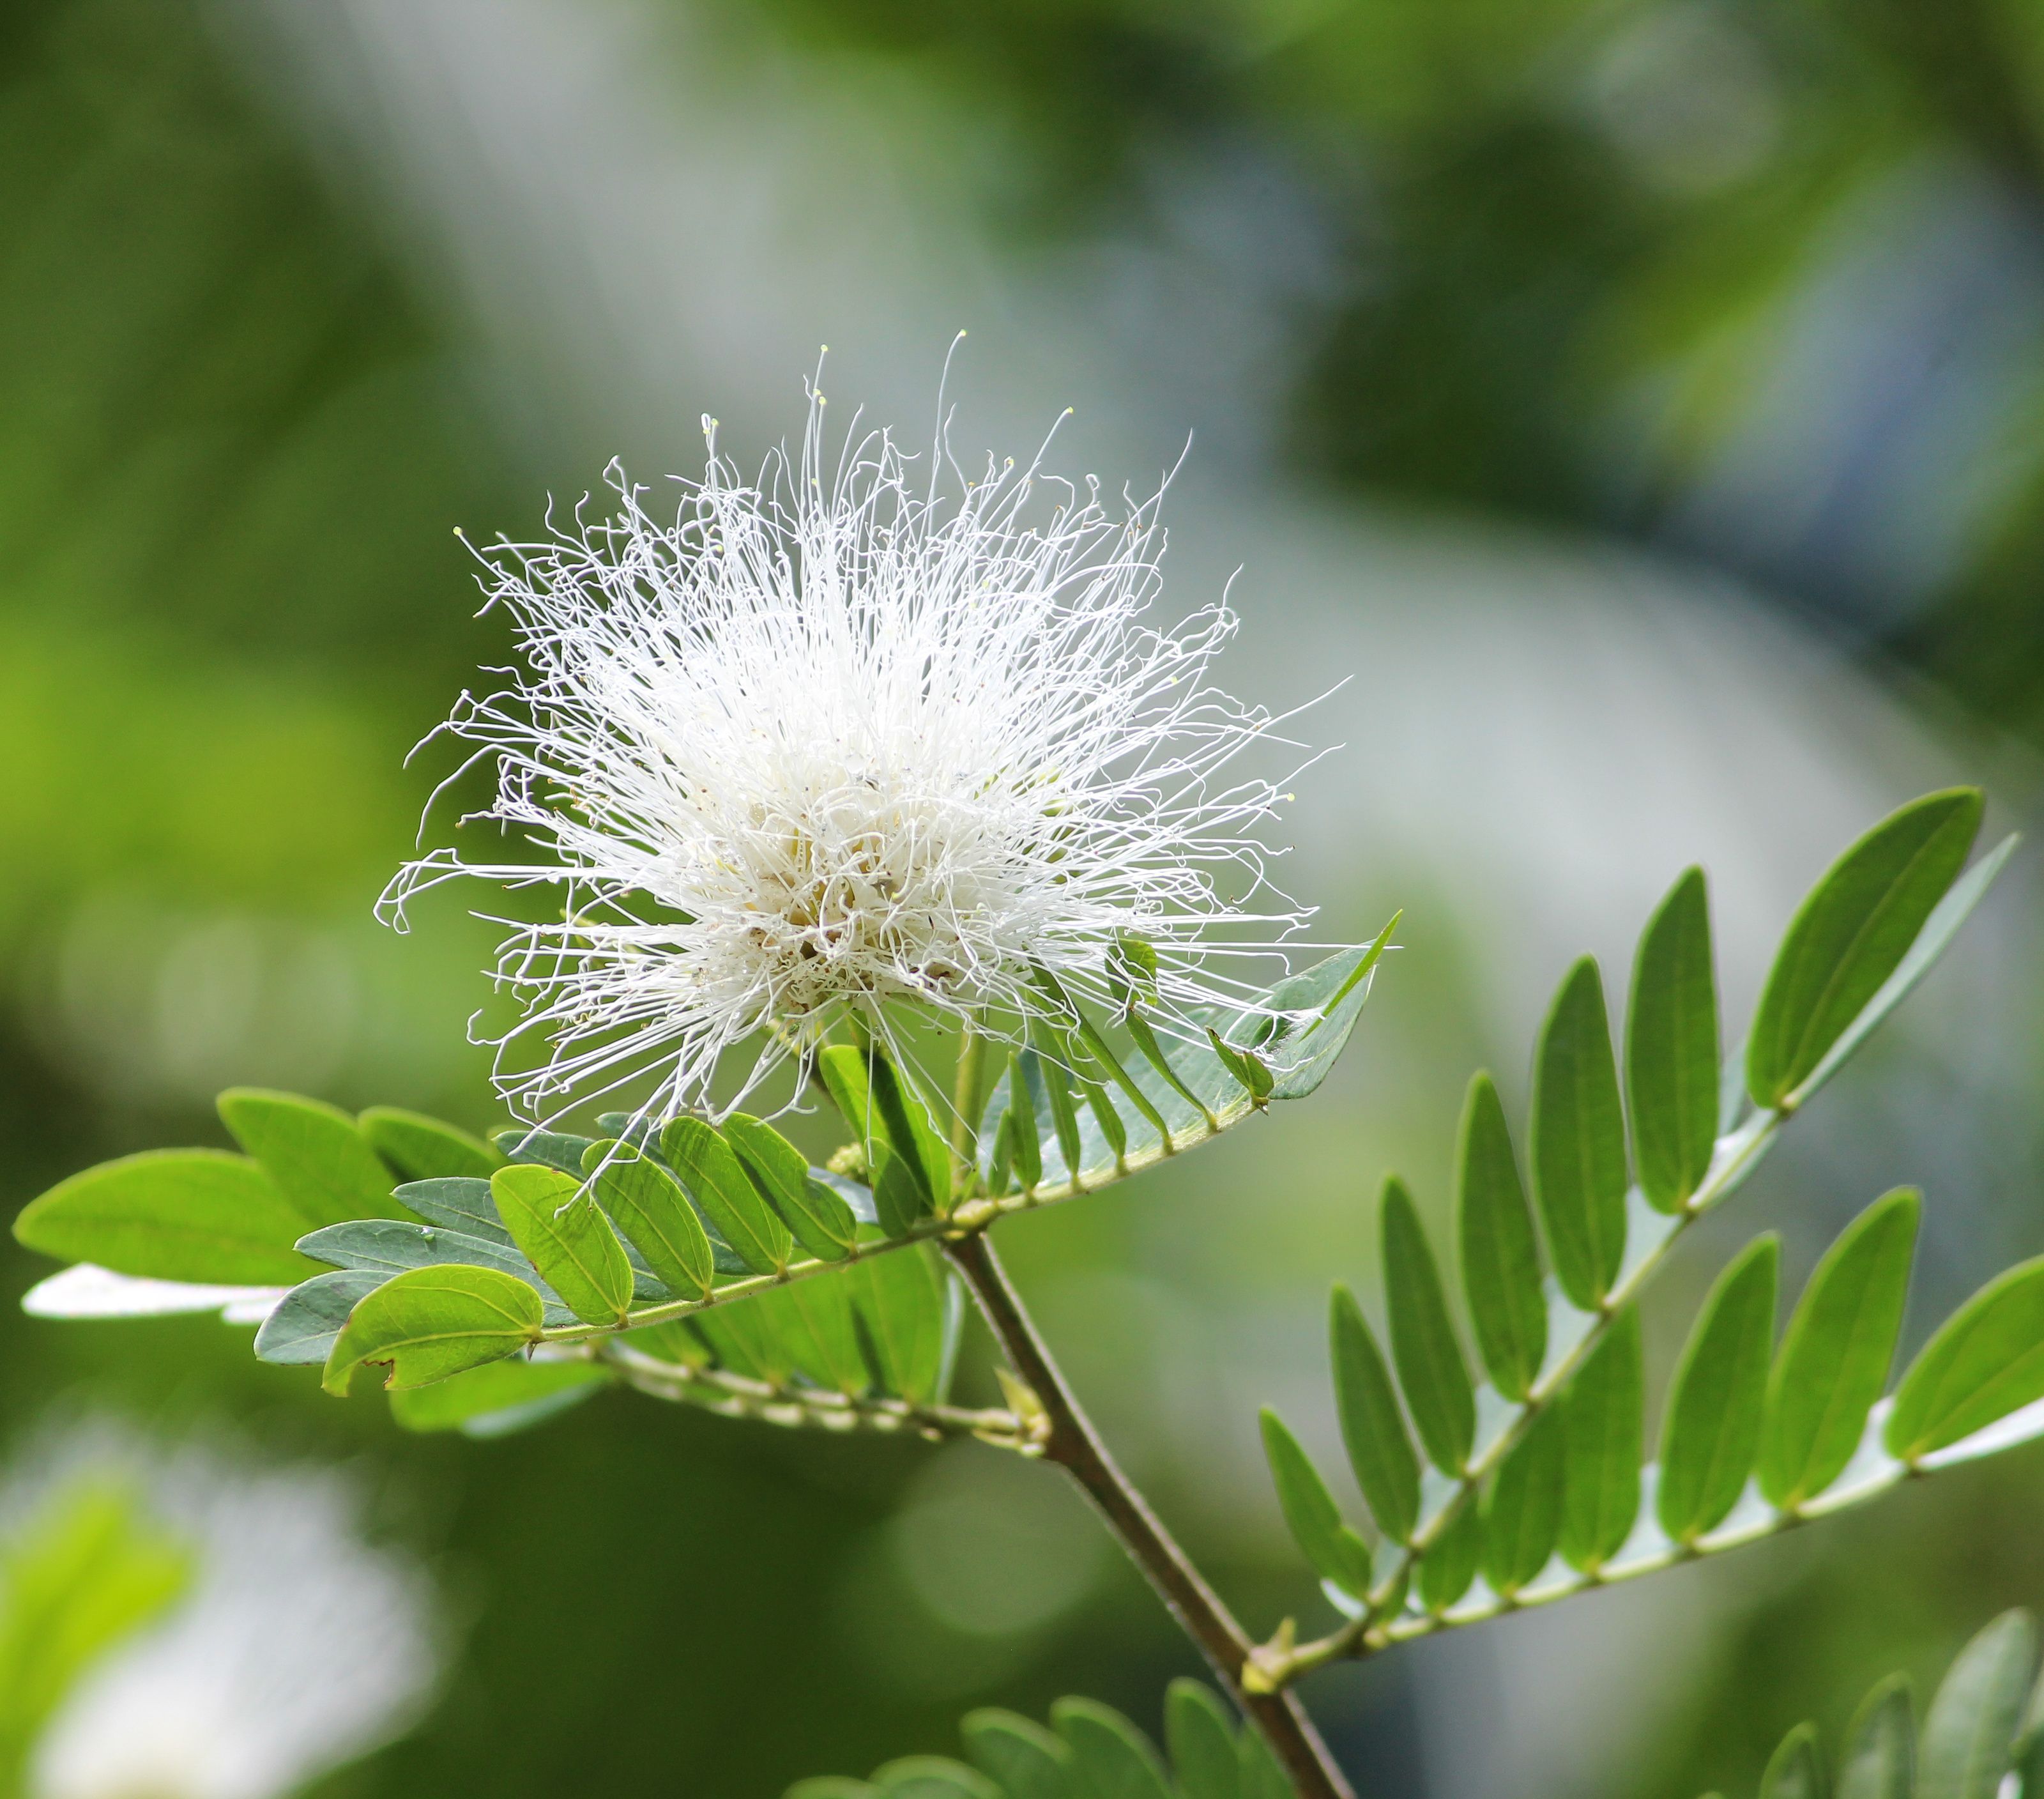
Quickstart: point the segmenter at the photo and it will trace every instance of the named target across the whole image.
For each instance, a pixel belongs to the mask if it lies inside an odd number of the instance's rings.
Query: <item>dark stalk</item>
[[[1237,1705],[1273,1750],[1301,1799],[1354,1799],[1351,1789],[1293,1690],[1255,1692],[1245,1689],[1243,1676],[1254,1647],[1251,1640],[1112,1459],[1055,1365],[982,1229],[945,1241],[943,1247],[973,1292],[1015,1374],[1033,1391],[1048,1421],[1041,1455],[1070,1474],[1197,1645]]]

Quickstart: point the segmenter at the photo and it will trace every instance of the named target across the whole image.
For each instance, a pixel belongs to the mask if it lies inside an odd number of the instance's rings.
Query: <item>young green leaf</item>
[[[422,1434],[455,1429],[477,1438],[492,1438],[536,1424],[590,1397],[613,1378],[603,1365],[589,1361],[534,1362],[517,1359],[490,1363],[425,1386],[393,1392],[390,1398],[393,1420],[405,1430]]]
[[[1070,1776],[1071,1752],[1062,1739],[1028,1719],[1000,1709],[987,1708],[968,1713],[961,1722],[961,1733],[970,1759],[1012,1799],[1079,1799]]]
[[[1826,1799],[1815,1726],[1806,1723],[1789,1732],[1769,1760],[1760,1785],[1760,1799]]]
[[[1093,1799],[1173,1799],[1160,1758],[1150,1740],[1127,1719],[1110,1708],[1085,1699],[1064,1698],[1051,1706],[1051,1721],[1071,1750],[1077,1785]]]
[[[1037,1059],[1033,1050],[1012,1051],[1009,1057],[1007,1117],[1012,1122],[1011,1161],[1015,1177],[1025,1192],[1033,1190],[1043,1179],[1035,1094],[1041,1078],[1035,1075]]]
[[[1779,1258],[1778,1240],[1771,1233],[1754,1241],[1722,1274],[1705,1302],[1677,1369],[1664,1428],[1657,1511],[1664,1531],[1678,1542],[1691,1542],[1723,1520],[1743,1490],[1760,1441],[1774,1316]]]
[[[1247,1093],[1253,1103],[1260,1105],[1268,1101],[1274,1085],[1274,1077],[1270,1067],[1254,1051],[1238,1048],[1228,1043],[1210,1026],[1205,1032],[1211,1048],[1231,1078]]]
[[[1262,1433],[1271,1474],[1289,1528],[1314,1571],[1357,1598],[1366,1596],[1370,1589],[1372,1561],[1368,1547],[1341,1519],[1338,1507],[1310,1458],[1274,1412],[1266,1407],[1261,1413]]]
[[[754,1273],[776,1273],[786,1269],[791,1257],[794,1242],[787,1227],[769,1206],[729,1146],[715,1130],[699,1119],[684,1117],[667,1124],[661,1136],[663,1156],[722,1237]]]
[[[946,1309],[943,1282],[928,1251],[918,1247],[861,1259],[847,1274],[858,1313],[873,1347],[874,1363],[888,1390],[912,1403],[928,1403],[936,1395],[943,1370]]]
[[[1457,1212],[1464,1286],[1481,1356],[1494,1385],[1507,1398],[1523,1400],[1546,1354],[1547,1317],[1537,1243],[1501,1103],[1489,1074],[1480,1072],[1471,1081],[1462,1119],[1457,1160]]]
[[[387,1281],[358,1303],[327,1359],[322,1381],[328,1391],[344,1396],[355,1368],[367,1363],[390,1367],[385,1386],[394,1390],[427,1385],[464,1370],[509,1356],[540,1337],[542,1321],[541,1296],[530,1286],[498,1270],[461,1267],[420,1269]]]
[[[2008,1270],[1969,1299],[1932,1337],[1902,1378],[1885,1431],[1885,1444],[1897,1458],[1908,1463],[1952,1444],[2044,1396],[2044,1256]]]
[[[1566,1447],[1565,1420],[1559,1409],[1550,1405],[1536,1414],[1526,1432],[1504,1458],[1485,1505],[1482,1524],[1485,1574],[1491,1587],[1507,1597],[1536,1578],[1547,1564],[1559,1540],[1563,1511]]]
[[[752,1179],[777,1209],[804,1250],[820,1260],[836,1262],[845,1259],[856,1240],[858,1221],[844,1198],[809,1175],[806,1158],[786,1138],[763,1121],[736,1113],[724,1121],[724,1134]]]
[[[1332,1291],[1330,1315],[1331,1351],[1338,1409],[1343,1438],[1357,1481],[1372,1513],[1385,1534],[1400,1542],[1408,1541],[1419,1513],[1420,1473],[1383,1356],[1350,1291],[1338,1284]]]
[[[1747,1084],[1754,1101],[1766,1108],[1795,1104],[1800,1088],[1899,966],[1933,912],[1961,872],[1979,828],[1984,800],[1977,789],[1959,788],[1929,794],[1894,812],[1846,851],[1807,896],[1790,925],[1762,991],[1746,1051]]]
[[[252,1089],[232,1089],[219,1095],[218,1113],[241,1147],[261,1163],[279,1189],[313,1228],[354,1218],[396,1216],[402,1210],[391,1200],[394,1178],[352,1118],[333,1107],[298,1096]]]
[[[1460,1472],[1473,1444],[1475,1421],[1473,1393],[1433,1256],[1408,1191],[1395,1175],[1386,1179],[1382,1201],[1383,1263],[1393,1359],[1421,1443],[1437,1466],[1450,1474]]]
[[[1788,1509],[1823,1491],[1842,1471],[1861,1442],[1868,1415],[1884,1389],[1902,1317],[1919,1207],[1915,1191],[1900,1188],[1876,1201],[1835,1243],[1818,1265],[1791,1320],[1770,1378],[1758,1471],[1762,1492],[1772,1505]]]
[[[1074,1077],[1061,1051],[1039,1047],[1035,1052],[1035,1071],[1052,1117],[1054,1133],[1069,1178],[1076,1188],[1080,1183],[1083,1165],[1082,1132],[1073,1096]]]
[[[1952,1666],[1927,1711],[1919,1749],[1917,1799],[1995,1799],[2013,1760],[2013,1743],[2037,1659],[2035,1632],[2027,1613],[2014,1609],[1994,1620],[1970,1641]]]
[[[30,1202],[14,1220],[14,1235],[26,1247],[70,1262],[88,1262],[121,1274],[172,1281],[218,1284],[290,1285],[317,1271],[293,1247],[306,1227],[303,1213],[285,1197],[261,1166],[242,1157],[212,1150],[144,1151],[83,1170]]]
[[[1170,1682],[1166,1698],[1166,1739],[1181,1799],[1241,1799],[1239,1749],[1228,1713],[1211,1689],[1201,1682],[1181,1677]]]
[[[497,1151],[480,1139],[437,1120],[398,1108],[375,1107],[362,1112],[355,1122],[371,1145],[405,1182],[417,1182],[446,1178],[487,1178],[505,1159]]]
[[[586,1167],[602,1206],[617,1230],[639,1251],[654,1274],[677,1298],[705,1299],[713,1290],[715,1271],[713,1249],[701,1220],[679,1186],[660,1164],[629,1144],[613,1141],[594,1143],[586,1155]]]
[[[1639,1509],[1644,1425],[1644,1381],[1641,1330],[1636,1308],[1629,1305],[1615,1316],[1604,1334],[1572,1378],[1561,1401],[1565,1424],[1564,1506],[1560,1537],[1561,1551],[1573,1567],[1593,1573],[1617,1555],[1631,1532]]]
[[[1664,1212],[1677,1212],[1699,1188],[1710,1165],[1716,1132],[1720,1061],[1707,887],[1703,870],[1692,867],[1681,877],[1650,921],[1640,941],[1629,998],[1626,1040],[1626,1071],[1635,1163],[1640,1186],[1649,1202]]]
[[[1463,1596],[1473,1580],[1483,1556],[1484,1540],[1481,1516],[1476,1498],[1472,1495],[1462,1503],[1447,1528],[1419,1561],[1418,1582],[1421,1602],[1425,1610],[1435,1614],[1447,1610]]]
[[[1553,1002],[1535,1056],[1531,1151],[1535,1193],[1557,1278],[1567,1297],[1585,1310],[1599,1307],[1622,1266],[1625,1242],[1626,1152],[1622,1109],[1599,970],[1594,959],[1585,955],[1572,967]]]
[[[916,1199],[910,1218],[944,1210],[949,1203],[949,1153],[923,1106],[893,1064],[878,1049],[837,1044],[824,1047],[817,1055],[818,1071],[840,1113],[866,1148],[870,1163],[878,1168],[883,1149],[898,1159]]]
[[[1915,1789],[1915,1732],[1911,1689],[1906,1677],[1896,1675],[1878,1685],[1863,1702],[1846,1733],[1836,1787],[1836,1799],[1911,1799]]]
[[[594,1324],[620,1324],[628,1314],[632,1295],[632,1267],[611,1227],[578,1177],[533,1163],[500,1168],[491,1178],[492,1196],[509,1232],[533,1267],[579,1319]]]

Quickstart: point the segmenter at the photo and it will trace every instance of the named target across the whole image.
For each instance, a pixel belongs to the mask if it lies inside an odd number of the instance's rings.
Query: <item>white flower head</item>
[[[1251,990],[1230,973],[1306,916],[1268,886],[1254,830],[1281,797],[1272,782],[1228,769],[1274,722],[1212,686],[1208,666],[1238,626],[1223,602],[1166,628],[1150,621],[1161,589],[1161,494],[1110,509],[1091,480],[1079,486],[1008,461],[968,479],[940,436],[924,470],[884,432],[853,432],[826,459],[823,399],[813,389],[800,456],[773,456],[756,485],[711,451],[702,480],[681,480],[672,520],[613,466],[616,513],[488,555],[485,590],[511,613],[527,667],[505,691],[461,702],[446,727],[496,767],[492,818],[544,845],[550,862],[470,865],[444,850],[406,867],[385,898],[400,922],[406,896],[453,874],[562,890],[561,921],[517,928],[499,970],[528,1002],[521,1034],[540,1032],[551,1053],[536,1072],[499,1059],[499,1086],[525,1110],[655,1074],[646,1109],[699,1105],[726,1051],[755,1041],[745,1088],[849,1010],[886,1036],[889,1002],[910,1002],[1012,1037],[1048,1006],[1039,970],[1097,997],[1116,941],[1134,936],[1155,951],[1162,1025]]]
[[[91,1666],[45,1728],[33,1752],[27,1790],[36,1799],[279,1799],[394,1737],[413,1722],[438,1682],[442,1659],[434,1596],[427,1576],[405,1556],[363,1540],[353,1486],[334,1472],[302,1467],[260,1467],[190,1447],[171,1453],[117,1430],[90,1427],[57,1441],[40,1468],[0,1497],[0,1529],[84,1486],[116,1484],[193,1557],[190,1585],[159,1620]]]

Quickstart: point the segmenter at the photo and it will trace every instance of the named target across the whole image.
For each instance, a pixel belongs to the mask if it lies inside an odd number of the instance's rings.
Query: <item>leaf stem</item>
[[[1254,1645],[1113,1459],[1059,1371],[1006,1274],[984,1229],[947,1239],[943,1247],[973,1293],[1016,1374],[1035,1393],[1048,1424],[1041,1456],[1063,1468],[1078,1486],[1273,1751],[1301,1799],[1354,1799],[1352,1791],[1294,1693],[1254,1691],[1243,1679]]]
[[[724,1416],[751,1418],[790,1427],[818,1428],[841,1433],[855,1431],[914,1433],[932,1439],[969,1436],[1028,1455],[1036,1453],[1028,1420],[1005,1409],[978,1410],[866,1394],[853,1396],[834,1391],[766,1382],[713,1368],[693,1368],[654,1357],[613,1339],[599,1347],[598,1358],[612,1365],[630,1386],[656,1398],[702,1406]]]
[[[1454,1619],[1430,1618],[1423,1629],[1386,1618],[1403,1598],[1413,1568],[1446,1532],[1485,1479],[1522,1438],[1542,1410],[1557,1399],[1570,1378],[1600,1341],[1619,1309],[1637,1296],[1691,1224],[1728,1196],[1770,1146],[1785,1117],[1778,1109],[1754,1113],[1736,1130],[1720,1139],[1713,1165],[1701,1185],[1678,1214],[1664,1220],[1666,1229],[1657,1242],[1630,1262],[1598,1313],[1590,1315],[1577,1337],[1550,1353],[1532,1388],[1500,1429],[1478,1448],[1400,1554],[1390,1559],[1368,1597],[1364,1613],[1325,1636],[1295,1646],[1283,1636],[1257,1647],[1252,1653],[1250,1679],[1280,1692],[1302,1674],[1339,1659],[1367,1657],[1391,1643],[1425,1634]]]

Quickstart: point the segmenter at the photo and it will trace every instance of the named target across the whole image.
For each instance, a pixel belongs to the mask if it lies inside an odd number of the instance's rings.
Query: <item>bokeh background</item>
[[[1331,1447],[1320,1323],[1329,1276],[1372,1282],[1374,1186],[1396,1165],[1439,1214],[1462,1084],[1489,1064],[1516,1106],[1543,1001],[1576,952],[1596,950],[1616,990],[1652,901],[1691,859],[1711,869],[1731,1016],[1742,1017],[1796,897],[1838,848],[1892,802],[1955,778],[1987,782],[2003,828],[2036,810],[2044,715],[2044,13],[2023,0],[13,0],[0,11],[0,1145],[6,1211],[88,1161],[152,1144],[222,1141],[210,1096],[243,1080],[498,1124],[465,1020],[486,998],[489,933],[448,905],[400,939],[369,917],[431,783],[404,754],[505,644],[451,530],[524,535],[621,453],[641,479],[697,467],[705,413],[747,459],[800,423],[801,379],[828,343],[828,390],[921,436],[952,334],[959,446],[1026,452],[1070,403],[1054,462],[1142,484],[1179,458],[1170,591],[1189,610],[1228,581],[1246,623],[1229,684],[1279,705],[1348,680],[1304,725],[1330,755],[1300,785],[1287,885],[1321,903],[1331,941],[1408,919],[1345,1066],[1319,1097],[1120,1194],[1009,1226],[1009,1254],[1108,1430],[1256,1628],[1324,1616],[1268,1496],[1252,1420],[1269,1399]],[[1077,1504],[1045,1473],[976,1448],[814,1441],[608,1397],[543,1432],[486,1446],[400,1436],[373,1396],[338,1405],[210,1320],[86,1328],[29,1321],[0,1309],[0,1438],[19,1441],[56,1399],[179,1428],[228,1420],[269,1450],[352,1462],[386,1533],[437,1569],[463,1631],[459,1668],[419,1732],[322,1787],[328,1795],[775,1794],[790,1778],[951,1746],[960,1710],[1086,1691],[1149,1721],[1189,1654]],[[1835,1726],[1877,1675],[1934,1669],[1995,1609],[2044,1601],[2044,1455],[2032,1449],[1758,1551],[1315,1678],[1308,1698],[1367,1793],[1518,1799],[1751,1787],[1769,1743],[1805,1714]],[[1929,986],[1685,1258],[1654,1318],[1658,1363],[1729,1244],[1765,1221],[1786,1233],[1792,1273],[1884,1186],[1920,1181],[1930,1207],[1912,1334],[2008,1259],[2044,1248],[2038,876],[2023,859]],[[44,1271],[9,1244],[2,1298]]]

